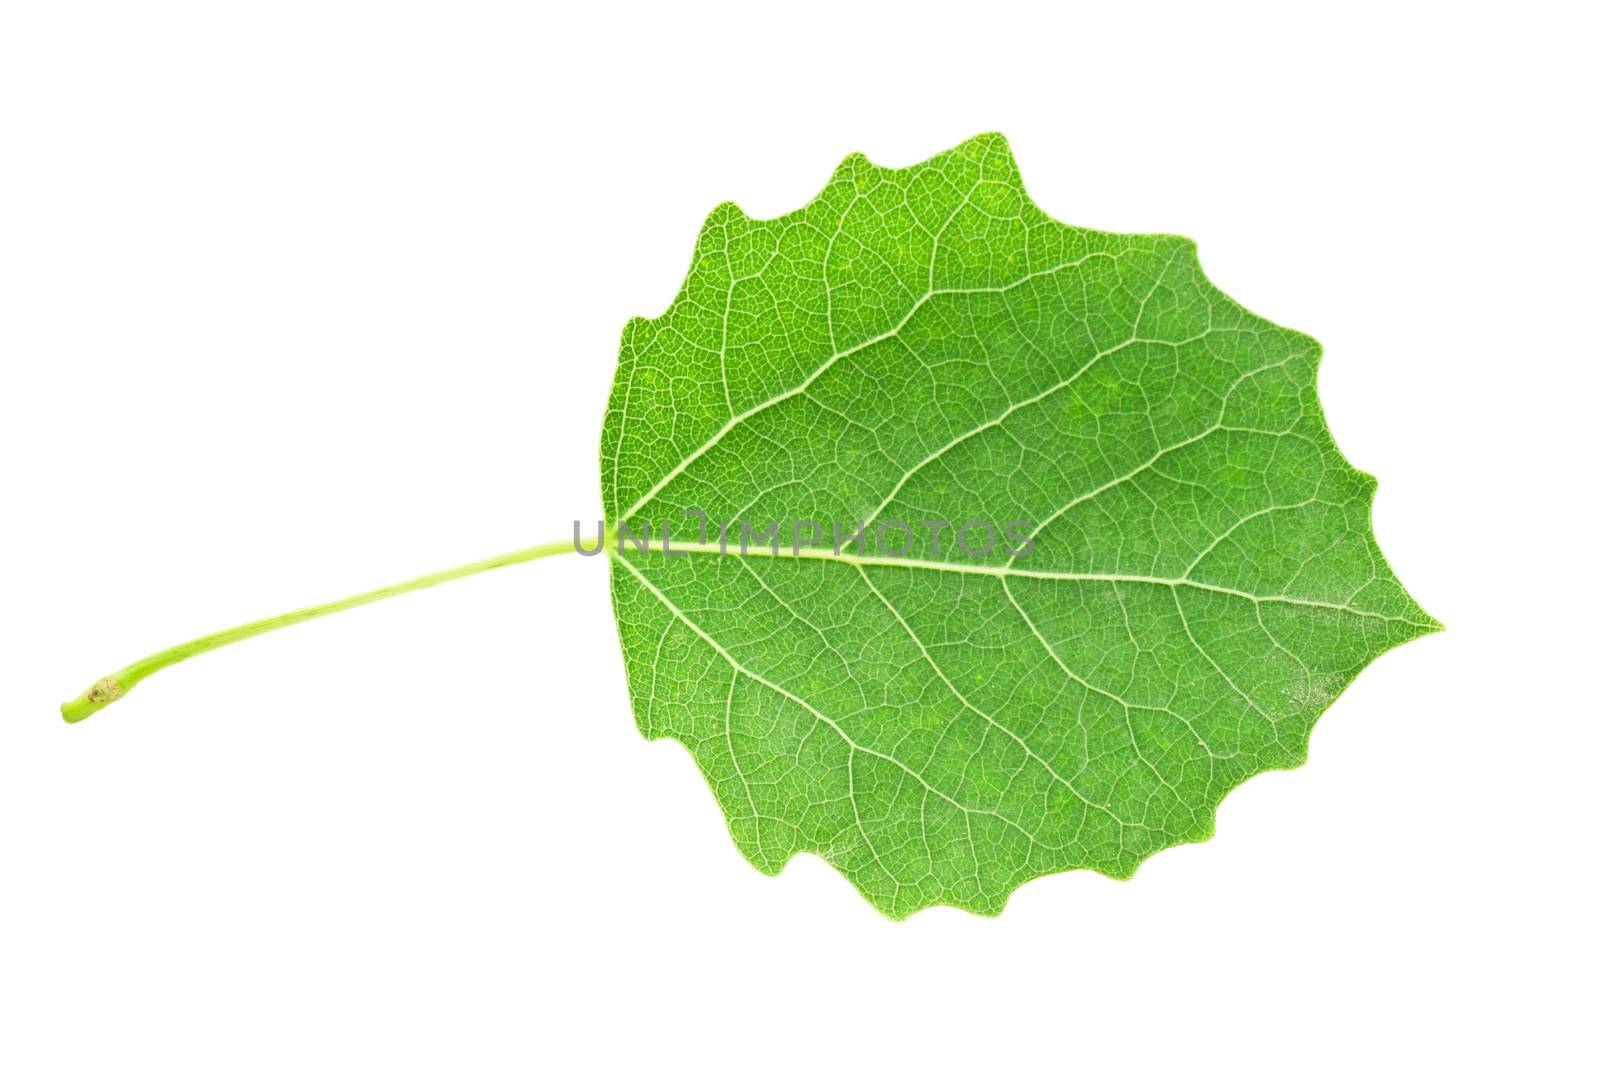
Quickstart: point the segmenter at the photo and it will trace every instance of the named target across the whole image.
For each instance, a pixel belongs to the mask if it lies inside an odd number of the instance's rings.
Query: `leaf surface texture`
[[[711,516],[710,551],[613,555],[611,588],[637,723],[646,736],[682,741],[707,778],[739,848],[759,870],[775,874],[799,850],[821,854],[882,911],[897,918],[938,903],[994,915],[1018,885],[1041,874],[1083,867],[1124,878],[1156,850],[1209,837],[1220,798],[1254,773],[1301,764],[1314,721],[1365,665],[1386,650],[1438,627],[1394,579],[1370,532],[1373,479],[1349,466],[1331,439],[1316,398],[1317,343],[1248,312],[1208,282],[1186,238],[1108,234],[1058,223],[1030,202],[1004,139],[987,134],[915,166],[890,170],[850,156],[811,204],[778,219],[754,220],[726,203],[704,225],[684,287],[663,315],[628,323],[602,437],[602,489],[608,520],[672,531],[676,548],[699,534],[688,508]],[[803,518],[824,524],[822,543],[802,555],[738,550],[738,522],[760,529]],[[915,539],[906,558],[898,531],[832,557],[833,519],[852,534],[858,521],[904,523]],[[964,522],[986,523],[998,536],[990,554],[974,559],[954,536]],[[1034,530],[1031,553],[1014,559],[1003,531],[1018,520]],[[731,523],[729,555],[715,551],[718,521]],[[930,524],[949,521],[933,551]]]

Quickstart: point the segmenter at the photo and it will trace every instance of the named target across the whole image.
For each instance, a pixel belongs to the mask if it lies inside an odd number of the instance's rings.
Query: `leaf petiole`
[[[69,723],[80,722],[104,707],[120,699],[138,683],[159,671],[197,655],[265,633],[367,604],[507,566],[576,551],[576,542],[570,539],[526,548],[420,576],[411,580],[291,612],[265,618],[210,634],[150,655],[98,680],[77,697],[61,705],[62,717]]]

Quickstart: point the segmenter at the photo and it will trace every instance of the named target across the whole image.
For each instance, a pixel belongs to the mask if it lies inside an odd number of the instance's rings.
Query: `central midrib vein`
[[[1286,594],[1257,594],[1231,587],[1204,582],[1185,577],[1101,572],[1067,572],[1032,570],[903,557],[834,554],[832,550],[801,548],[759,553],[724,550],[720,544],[692,542],[685,544],[671,543],[669,557],[684,553],[702,555],[739,556],[748,559],[812,560],[861,567],[901,568],[993,577],[1057,581],[1145,584],[1177,588],[1189,588],[1240,598],[1257,603],[1278,603],[1308,608],[1331,610],[1384,621],[1416,625],[1414,620],[1356,608],[1345,603],[1290,596]],[[631,551],[630,555],[663,555],[659,549],[652,548],[645,552]],[[625,551],[622,547],[608,544],[608,552],[622,557]]]

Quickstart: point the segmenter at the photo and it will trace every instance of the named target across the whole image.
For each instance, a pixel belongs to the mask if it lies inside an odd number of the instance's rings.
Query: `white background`
[[[1300,1062],[1323,1059],[1594,1063],[1596,750],[1594,523],[1597,263],[1593,34],[1574,5],[1216,9],[803,6],[625,10],[579,5],[82,4],[8,2],[0,19],[0,668],[0,1060],[13,1064],[698,1062]],[[990,128],[1008,134],[1034,199],[1059,218],[1104,229],[1191,234],[1216,283],[1250,307],[1324,342],[1321,394],[1337,439],[1354,463],[1379,475],[1376,534],[1400,576],[1449,630],[1390,653],[1363,674],[1318,726],[1307,768],[1253,779],[1222,805],[1216,840],[1159,854],[1125,885],[1082,871],[1029,883],[995,921],[942,908],[889,923],[814,856],[769,880],[741,860],[686,752],[635,733],[600,560],[554,558],[273,635],[183,664],[83,726],[63,726],[55,706],[102,672],[201,632],[537,541],[599,516],[597,438],[622,323],[671,299],[705,213],[726,198],[763,217],[801,206],[849,150],[903,166]]]

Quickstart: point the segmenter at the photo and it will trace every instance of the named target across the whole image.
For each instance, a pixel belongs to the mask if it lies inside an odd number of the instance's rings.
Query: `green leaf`
[[[1383,651],[1439,627],[1403,590],[1378,551],[1368,518],[1375,482],[1343,460],[1316,400],[1317,343],[1249,313],[1209,284],[1186,238],[1105,234],[1055,222],[1028,200],[1004,139],[991,133],[905,170],[848,157],[813,203],[775,220],[754,220],[725,203],[706,222],[684,288],[662,316],[628,323],[602,437],[602,490],[608,517],[658,534],[670,522],[678,555],[613,552],[612,592],[635,714],[646,737],[679,739],[704,771],[739,848],[759,870],[776,874],[797,851],[819,853],[886,914],[900,918],[934,903],[997,914],[1017,885],[1041,874],[1086,867],[1123,879],[1156,850],[1209,837],[1221,797],[1252,774],[1303,763],[1311,725],[1357,673]],[[802,553],[738,552],[738,523],[780,524],[786,544],[800,519],[823,523],[827,537]],[[1033,531],[1031,553],[1012,558],[1013,540],[976,559],[955,542],[956,525],[981,522],[1000,532],[1019,520]],[[914,536],[909,557],[895,559],[903,537],[830,551],[862,521],[905,523]],[[684,546],[697,532],[686,508],[711,516],[710,544]],[[729,555],[717,550],[717,523],[732,523]],[[951,521],[935,550],[929,524]]]

